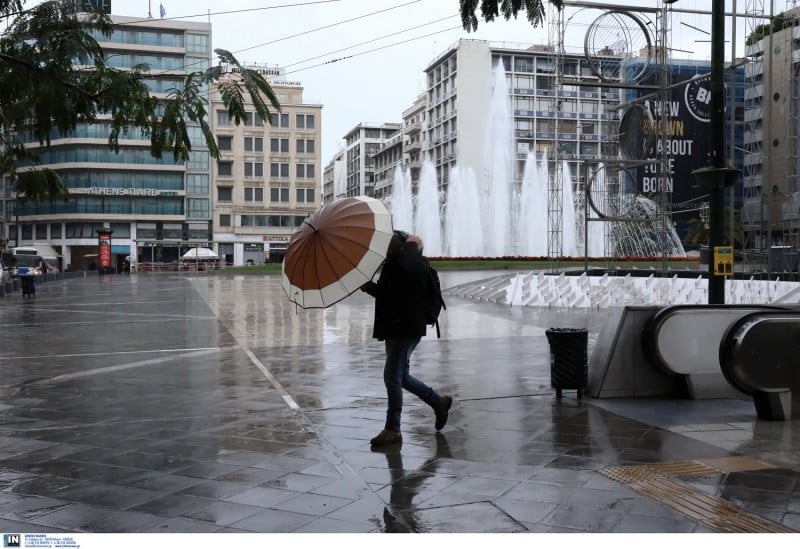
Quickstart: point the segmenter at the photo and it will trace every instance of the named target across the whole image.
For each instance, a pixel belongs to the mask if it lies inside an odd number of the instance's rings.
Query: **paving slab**
[[[550,351],[544,332],[551,327],[586,328],[591,348],[607,316],[607,310],[519,307],[449,296],[441,322],[441,339],[430,333],[420,344],[411,361],[414,374],[455,400],[446,428],[436,433],[433,412],[409,393],[404,400],[403,446],[372,452],[368,442],[384,425],[386,398],[382,380],[383,344],[372,339],[372,301],[359,292],[327,310],[301,310],[285,298],[277,275],[145,273],[54,281],[40,286],[35,301],[13,294],[0,299],[0,525],[5,531],[50,532],[682,532],[793,532],[800,528],[800,422],[763,422],[747,400],[580,399],[570,390],[559,400],[550,386]],[[443,286],[491,277],[491,272],[442,272]]]

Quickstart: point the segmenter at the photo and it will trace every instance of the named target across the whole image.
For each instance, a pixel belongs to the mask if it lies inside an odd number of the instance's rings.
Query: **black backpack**
[[[447,309],[441,293],[441,286],[437,271],[426,261],[428,272],[428,280],[426,285],[425,314],[425,318],[426,324],[436,326],[437,339],[441,337],[438,321],[438,317],[442,309]]]

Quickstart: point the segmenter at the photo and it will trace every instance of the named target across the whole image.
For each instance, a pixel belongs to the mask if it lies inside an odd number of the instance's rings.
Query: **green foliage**
[[[527,18],[533,27],[539,26],[545,20],[545,0],[460,0],[460,11],[463,28],[469,32],[477,30],[478,24],[478,18],[475,13],[479,7],[482,18],[487,22],[492,21],[501,15],[507,20],[517,17],[518,12],[524,9],[527,13]],[[563,9],[563,0],[549,0],[549,3],[559,9]]]
[[[780,14],[774,18],[771,23],[758,24],[745,40],[745,45],[750,46],[770,35],[771,33],[776,32],[788,27],[798,25],[800,21],[796,16],[786,16],[786,14]]]
[[[34,202],[54,202],[59,200],[65,203],[69,203],[69,192],[56,172],[50,169],[40,169],[22,172],[18,176],[15,183],[15,188],[17,199],[23,203],[27,201]]]
[[[111,116],[110,148],[117,152],[119,137],[135,129],[151,141],[151,154],[158,159],[170,151],[176,162],[188,160],[191,149],[188,129],[192,123],[199,125],[212,156],[218,157],[219,151],[207,120],[207,88],[224,74],[220,66],[187,74],[181,89],[170,90],[162,100],[151,95],[144,81],[150,69],[144,65],[122,70],[107,66],[105,54],[91,33],[108,36],[114,31],[111,19],[103,13],[80,14],[72,2],[50,0],[23,10],[26,0],[0,0],[0,21],[6,17],[8,28],[0,39],[0,171],[16,178],[18,166],[35,167],[36,157],[25,150],[24,144],[33,140],[46,147],[54,135],[68,135],[81,123],[94,123],[101,114]],[[220,63],[226,63],[239,77],[224,84],[223,102],[237,123],[242,120],[247,97],[261,117],[268,121],[272,110],[280,111],[280,104],[268,83],[260,73],[243,67],[230,52],[218,49],[216,53]]]

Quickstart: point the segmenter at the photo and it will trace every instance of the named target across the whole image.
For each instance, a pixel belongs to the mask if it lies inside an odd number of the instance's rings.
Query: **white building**
[[[335,200],[346,196],[346,176],[345,153],[344,149],[340,149],[326,166],[323,173],[323,204],[331,203]]]
[[[485,41],[461,39],[438,56],[425,70],[427,77],[427,98],[423,153],[434,162],[440,189],[446,191],[450,169],[454,166],[471,169],[479,179],[486,173],[487,136],[489,132],[489,111],[493,95],[493,70],[500,62],[504,70],[509,95],[508,104],[513,120],[513,150],[516,156],[515,177],[520,180],[528,151],[542,155],[546,154],[551,162],[557,158],[571,162],[576,183],[585,173],[586,166],[604,155],[616,155],[616,151],[601,151],[602,135],[608,131],[609,123],[618,117],[616,108],[620,101],[620,89],[600,87],[600,80],[591,70],[582,54],[565,54],[563,61],[563,79],[575,82],[556,86],[557,58],[550,46],[535,46],[525,49],[515,49],[506,45],[496,45]]]
[[[348,132],[344,137],[346,144],[345,151],[346,197],[359,196],[374,196],[374,168],[373,157],[375,153],[379,151],[386,141],[401,129],[402,125],[398,123],[385,123],[381,124],[365,123],[360,123]]]

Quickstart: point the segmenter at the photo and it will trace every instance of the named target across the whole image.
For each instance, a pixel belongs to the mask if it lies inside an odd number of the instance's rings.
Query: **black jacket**
[[[364,291],[376,298],[373,337],[377,339],[422,337],[426,335],[425,308],[426,287],[428,274],[427,263],[415,242],[406,242],[396,256],[387,258],[383,266],[377,283],[370,282],[365,285]]]

